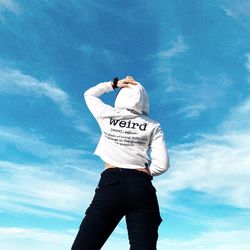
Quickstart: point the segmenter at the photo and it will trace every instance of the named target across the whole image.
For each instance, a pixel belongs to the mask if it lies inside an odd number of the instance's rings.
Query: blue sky
[[[250,43],[250,3],[246,0],[206,0],[131,1],[112,0],[104,1],[54,0],[48,1],[0,0],[0,236],[0,249],[17,250],[43,250],[65,250],[70,248],[83,215],[91,200],[103,166],[102,161],[93,154],[100,132],[94,119],[88,111],[83,101],[82,92],[97,83],[110,80],[115,76],[123,77],[131,75],[144,85],[150,97],[150,116],[160,122],[165,133],[171,161],[171,168],[167,173],[152,180],[156,186],[163,222],[160,227],[158,249],[193,250],[250,250],[250,202],[249,198],[250,186]],[[125,222],[122,220],[103,249],[129,249]],[[111,93],[103,98],[108,103],[112,104],[116,93]]]

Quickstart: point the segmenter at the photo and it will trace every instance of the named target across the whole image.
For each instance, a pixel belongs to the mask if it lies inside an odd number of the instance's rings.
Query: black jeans
[[[78,233],[72,247],[72,250],[100,250],[121,219],[125,216],[130,246],[130,250],[156,250],[156,245],[158,237],[158,228],[162,220],[160,215],[156,191],[151,181],[154,178],[143,172],[131,169],[111,168],[103,171],[97,187],[95,193],[94,197],[90,205],[85,212],[85,216],[82,222]]]

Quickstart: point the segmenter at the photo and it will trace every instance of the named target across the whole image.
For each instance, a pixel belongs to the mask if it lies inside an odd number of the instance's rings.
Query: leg
[[[120,189],[120,183],[119,179],[115,176],[105,172],[102,176],[96,189],[95,195],[89,207],[86,211],[86,214],[80,226],[80,228],[72,247],[72,250],[100,250],[108,238],[124,215],[124,211],[121,209],[123,208]]]
[[[100,250],[123,216],[124,215],[118,214],[111,214],[106,210],[101,208],[97,208],[92,205],[86,210],[86,214],[80,226],[80,228],[72,247],[72,250]]]
[[[134,203],[137,207],[131,208],[126,216],[126,220],[129,238],[130,250],[156,250],[156,246],[158,238],[158,228],[162,220],[160,216],[158,203],[155,190],[151,183],[152,182],[146,182],[143,186],[139,186],[137,190],[134,189],[134,195],[136,195],[131,198],[135,199]]]
[[[156,250],[156,246],[158,237],[158,226],[160,225],[161,221],[159,217],[155,212],[151,211],[145,212],[147,211],[136,211],[128,214],[126,218],[127,227],[128,229],[130,246],[130,250]]]

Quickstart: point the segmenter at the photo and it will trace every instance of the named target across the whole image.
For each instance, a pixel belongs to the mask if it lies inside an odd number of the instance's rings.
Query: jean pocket
[[[115,176],[102,176],[100,180],[96,189],[96,191],[100,189],[102,189],[113,186],[118,185],[120,182],[119,177]]]

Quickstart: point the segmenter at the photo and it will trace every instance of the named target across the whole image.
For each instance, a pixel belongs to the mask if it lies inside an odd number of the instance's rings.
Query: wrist
[[[113,89],[118,88],[118,87],[117,84],[118,86],[118,81],[119,81],[118,77],[115,77],[112,82],[112,85]]]

